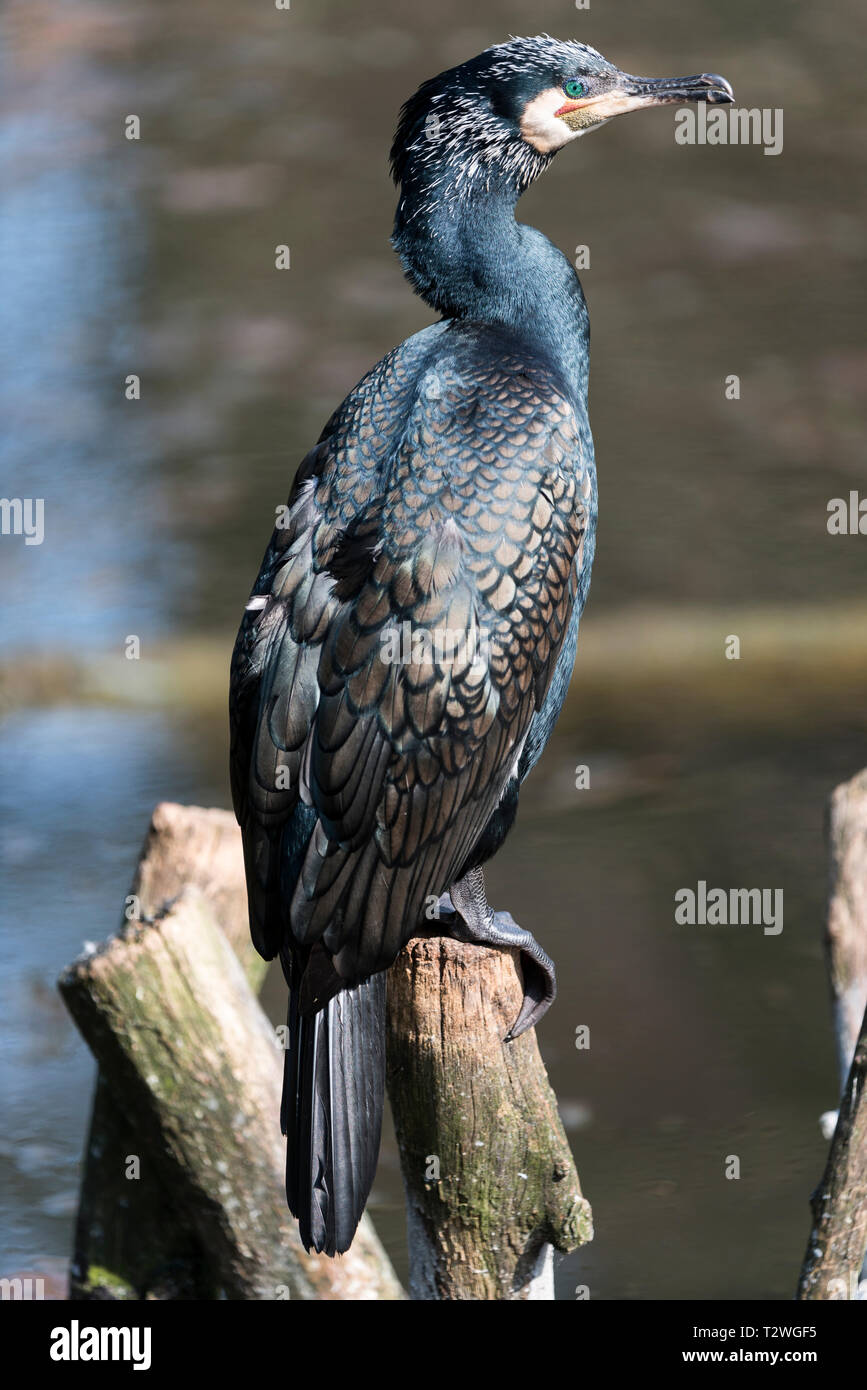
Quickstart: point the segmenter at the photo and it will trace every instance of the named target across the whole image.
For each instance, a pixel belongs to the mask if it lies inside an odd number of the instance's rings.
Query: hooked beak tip
[[[706,73],[702,75],[702,79],[707,85],[708,89],[705,100],[711,104],[720,103],[734,103],[734,93],[731,84],[723,77],[718,74]]]

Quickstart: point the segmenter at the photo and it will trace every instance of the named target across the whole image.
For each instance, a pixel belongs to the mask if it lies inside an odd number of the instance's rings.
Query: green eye
[[[579,98],[587,95],[588,89],[585,83],[577,79],[573,79],[566,82],[564,86],[564,90],[566,95],[571,98]]]

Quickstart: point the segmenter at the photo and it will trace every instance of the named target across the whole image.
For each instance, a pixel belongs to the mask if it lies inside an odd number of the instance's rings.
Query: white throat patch
[[[603,124],[615,116],[646,106],[658,104],[658,100],[652,93],[634,94],[617,89],[572,105],[572,109],[562,117],[556,115],[557,110],[571,105],[561,89],[552,87],[539,94],[525,109],[520,126],[523,138],[541,154],[551,154],[573,139]]]
[[[570,129],[562,119],[554,114],[568,100],[560,88],[552,87],[543,91],[530,102],[525,109],[520,124],[521,133],[524,139],[540,153],[551,154],[579,135],[580,131]]]

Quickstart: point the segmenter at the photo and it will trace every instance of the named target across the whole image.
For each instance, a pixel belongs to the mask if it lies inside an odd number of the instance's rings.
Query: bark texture
[[[95,953],[80,958],[60,977],[60,991],[99,1068],[84,1168],[71,1275],[72,1299],[165,1299],[256,1298],[395,1299],[403,1293],[369,1222],[365,1218],[352,1251],[339,1262],[304,1253],[283,1200],[284,1142],[278,1128],[282,1059],[276,1034],[251,993],[266,969],[248,939],[240,834],[229,813],[165,804],[156,808],[131,890],[133,917]]]
[[[533,1031],[508,1044],[503,1040],[519,1011],[522,993],[518,952],[483,948],[438,937],[416,937],[407,944],[389,974],[388,1085],[398,1138],[407,1200],[410,1253],[410,1297],[421,1300],[520,1300],[553,1298],[553,1249],[569,1252],[592,1238],[591,1208],[584,1197]]]
[[[282,1061],[278,1039],[253,996],[265,970],[248,939],[240,834],[228,813],[165,804],[156,808],[131,890],[130,919],[96,951],[75,961],[60,979],[61,994],[99,1066],[76,1237],[71,1297],[122,1299],[399,1299],[403,1292],[366,1217],[349,1254],[336,1261],[304,1253],[283,1200],[284,1144],[278,1124]],[[553,1298],[553,1250],[570,1251],[592,1237],[592,1223],[533,1032],[509,1044],[503,1041],[521,1006],[520,954],[420,936],[405,948],[389,975],[388,1076],[407,1197],[412,1296],[419,1299],[528,1300]]]
[[[804,1262],[797,1297],[803,1301],[851,1300],[859,1297],[859,1279],[867,1248],[867,1104],[863,1101],[867,1082],[867,1018],[865,1014],[822,1181],[812,1198],[813,1226]]]
[[[845,1085],[867,1004],[867,769],[836,788],[830,800],[828,817],[829,881],[826,945],[842,1091]]]
[[[830,799],[827,826],[829,865],[829,892],[825,941],[842,1096],[823,1179],[812,1197],[813,1227],[803,1263],[797,1297],[801,1300],[835,1300],[865,1297],[864,1263],[867,1252],[867,1110],[863,1098],[867,1067],[867,788],[866,769],[836,788]],[[835,1114],[831,1112],[824,1119],[834,1126]]]
[[[127,1187],[146,1177],[167,1195],[199,1257],[187,1277],[193,1296],[236,1299],[325,1298],[396,1298],[401,1293],[382,1249],[366,1222],[350,1252],[338,1262],[303,1252],[283,1198],[284,1145],[278,1122],[283,1059],[278,1038],[251,992],[239,962],[199,889],[187,888],[164,916],[153,924],[131,923],[95,952],[76,961],[60,980],[60,990],[78,1027],[100,1064],[102,1079],[136,1138],[125,1159]],[[158,1287],[165,1270],[151,1271]]]

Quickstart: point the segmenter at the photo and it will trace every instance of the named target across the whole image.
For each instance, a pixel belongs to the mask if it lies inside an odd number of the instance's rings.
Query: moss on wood
[[[522,992],[518,952],[490,950],[437,937],[417,937],[404,949],[389,976],[388,1084],[399,1142],[409,1213],[412,1298],[510,1300],[553,1296],[547,1273],[550,1246],[565,1253],[592,1238],[592,1222],[533,1031],[508,1044],[504,1039],[519,1010]]]

